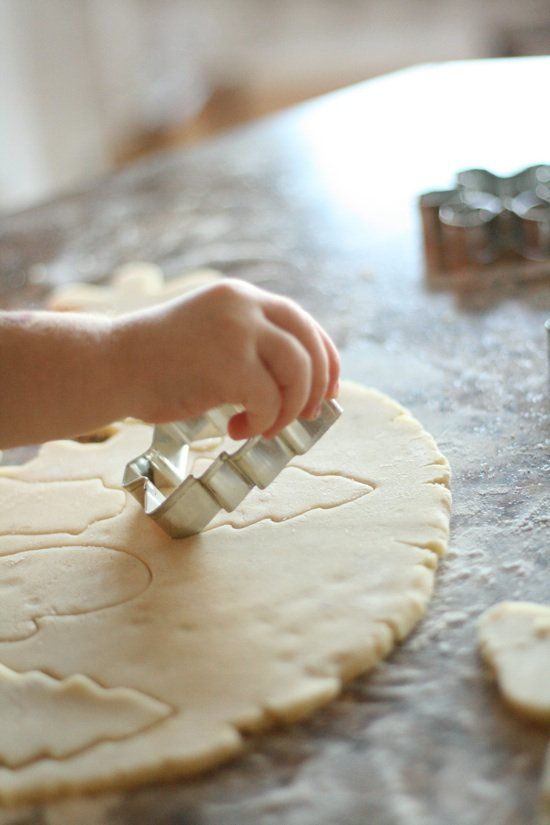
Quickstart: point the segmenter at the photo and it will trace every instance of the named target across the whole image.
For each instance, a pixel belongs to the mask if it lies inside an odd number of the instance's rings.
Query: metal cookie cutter
[[[189,449],[193,442],[225,435],[228,421],[240,409],[231,405],[224,405],[196,418],[155,426],[151,448],[127,464],[122,484],[141,504],[146,512],[173,538],[187,537],[201,531],[221,509],[231,512],[255,486],[264,489],[271,483],[291,459],[308,451],[340,416],[342,409],[335,400],[323,401],[319,416],[314,420],[296,419],[271,440],[260,436],[249,439],[233,453],[221,452],[199,478],[187,472]]]
[[[548,273],[550,258],[550,165],[530,166],[509,177],[501,177],[483,169],[464,170],[457,175],[455,189],[425,193],[420,200],[428,275],[443,275],[510,261],[529,266],[532,273]]]

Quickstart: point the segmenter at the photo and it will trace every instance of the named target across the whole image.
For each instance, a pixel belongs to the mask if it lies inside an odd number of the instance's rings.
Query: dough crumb
[[[479,632],[479,644],[482,655],[492,669],[503,697],[514,710],[530,719],[550,726],[550,606],[526,602],[501,602],[484,613],[480,621]]]

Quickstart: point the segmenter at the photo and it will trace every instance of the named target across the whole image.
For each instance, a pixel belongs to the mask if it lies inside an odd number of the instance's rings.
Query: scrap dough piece
[[[510,706],[519,713],[538,722],[550,724],[550,606],[526,602],[503,602],[494,606],[482,615],[479,630],[479,642],[481,653],[493,670],[501,693]]]
[[[202,269],[165,282],[162,271],[156,265],[145,262],[132,262],[119,267],[115,272],[108,286],[78,283],[56,289],[47,303],[50,309],[61,311],[78,311],[97,312],[116,315],[154,305],[170,299],[200,287],[214,283],[221,279],[222,275],[214,270]]]
[[[336,696],[344,681],[370,669],[410,632],[423,614],[431,594],[437,562],[447,543],[449,514],[448,466],[432,439],[410,415],[388,397],[356,385],[344,384],[340,398],[345,413],[313,449],[281,473],[273,514],[284,513],[282,522],[264,518],[269,509],[264,500],[254,522],[252,510],[246,510],[246,526],[223,525],[186,539],[171,540],[128,494],[122,513],[102,520],[91,520],[74,549],[74,536],[63,534],[61,496],[59,532],[55,534],[56,552],[80,554],[88,547],[128,553],[148,569],[148,583],[124,600],[98,601],[95,611],[89,585],[75,564],[71,585],[72,613],[32,613],[38,631],[26,639],[0,640],[0,663],[19,674],[37,670],[62,680],[78,675],[106,688],[123,688],[158,701],[171,712],[125,738],[109,737],[103,725],[97,738],[64,758],[38,758],[17,767],[16,749],[0,763],[0,801],[13,803],[84,791],[131,786],[149,780],[188,775],[210,768],[243,750],[242,733],[301,718]],[[51,443],[27,467],[2,469],[2,481],[15,484],[31,505],[34,484],[58,489],[60,471],[64,475],[63,495],[82,516],[88,512],[88,501],[79,493],[83,477],[114,481],[116,466],[121,470],[149,439],[146,426],[132,423],[120,426],[112,440],[99,444]],[[52,535],[8,535],[0,529],[0,557],[25,552],[26,565],[44,564],[44,547],[52,547]],[[45,699],[26,711],[25,748],[35,754],[40,751]],[[18,598],[24,613],[28,591],[15,579],[9,601],[0,599],[0,624],[7,625]],[[72,752],[67,726],[60,722],[49,736],[48,749],[52,755]],[[92,703],[79,705],[83,729],[90,730],[96,717]],[[299,465],[310,486],[284,485],[285,474],[292,481]],[[327,489],[333,507],[323,508]]]

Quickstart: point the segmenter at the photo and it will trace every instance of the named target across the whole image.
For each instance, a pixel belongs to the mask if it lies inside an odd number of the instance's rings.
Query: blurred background
[[[277,0],[0,0],[0,211],[14,211],[78,185],[155,151],[201,140],[232,126],[350,84],[415,64],[446,60],[550,53],[550,0]]]

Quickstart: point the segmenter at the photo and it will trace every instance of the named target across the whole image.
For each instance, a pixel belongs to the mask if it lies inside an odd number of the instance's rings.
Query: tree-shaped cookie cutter
[[[196,418],[155,426],[152,443],[148,450],[127,464],[122,484],[142,505],[146,514],[155,520],[165,532],[174,538],[188,537],[201,531],[221,509],[231,512],[255,486],[265,489],[294,457],[308,451],[340,416],[342,409],[335,400],[322,402],[319,416],[314,420],[297,419],[287,426],[274,438],[266,439],[260,436],[249,439],[232,453],[222,451],[198,478],[187,471],[190,448],[196,442],[226,434],[228,421],[240,409],[232,405],[224,405]]]

